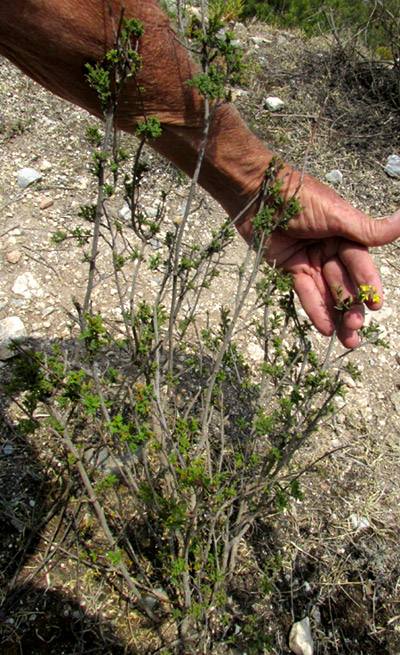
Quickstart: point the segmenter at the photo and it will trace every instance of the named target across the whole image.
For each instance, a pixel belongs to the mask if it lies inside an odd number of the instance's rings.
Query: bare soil
[[[386,290],[384,307],[376,318],[391,346],[386,350],[376,346],[349,355],[364,373],[360,383],[348,379],[347,399],[297,457],[311,469],[302,477],[305,498],[266,524],[257,524],[240,552],[240,565],[227,601],[236,620],[236,646],[227,646],[228,635],[213,645],[213,652],[287,654],[290,625],[306,616],[310,617],[316,655],[400,655],[400,446],[400,390],[399,245],[377,248],[374,256]],[[76,528],[69,486],[57,476],[58,456],[51,438],[27,439],[14,430],[11,410],[5,399],[0,434],[0,553],[1,568],[0,653],[8,654],[161,653],[159,636],[133,608],[121,590],[76,556]],[[93,201],[95,189],[88,167],[90,148],[85,139],[86,127],[94,122],[86,113],[54,97],[23,76],[6,61],[0,61],[0,223],[0,319],[18,315],[39,347],[57,337],[70,338],[74,297],[82,300],[87,272],[81,249],[69,242],[57,245],[50,240],[54,232],[82,224],[77,215],[80,206]],[[238,29],[249,63],[245,92],[235,100],[255,132],[295,165],[302,168],[306,152],[306,170],[323,181],[326,173],[338,167],[344,178],[337,190],[350,202],[378,219],[400,207],[400,180],[387,177],[383,169],[388,155],[400,152],[400,108],[384,66],[351,59],[327,37],[304,41],[302,34],[288,33],[255,24]],[[141,196],[152,207],[161,190],[177,178],[172,166],[148,154],[155,170]],[[200,195],[203,202],[193,217],[193,230],[200,236],[223,220],[223,213],[213,201]],[[107,318],[118,318],[117,300],[111,277],[105,277],[93,298]],[[42,172],[42,180],[22,191],[16,184],[16,171],[29,165]],[[202,310],[212,312],[231,291],[227,274]],[[29,272],[39,284],[26,298],[12,290],[17,277]],[[172,221],[179,213],[185,193],[185,182],[173,192],[167,212]],[[263,106],[268,95],[282,97],[286,106],[278,113],[269,113]],[[232,261],[240,261],[244,247],[237,238],[231,254]],[[151,293],[158,283],[156,275],[143,282],[143,293]],[[267,576],[269,583],[261,594],[259,582]],[[315,333],[315,342],[323,349],[325,340]],[[274,569],[272,562],[279,558],[283,566]],[[126,139],[126,147],[134,151],[132,140]],[[262,36],[260,45],[249,39]],[[116,200],[116,213],[123,204]]]

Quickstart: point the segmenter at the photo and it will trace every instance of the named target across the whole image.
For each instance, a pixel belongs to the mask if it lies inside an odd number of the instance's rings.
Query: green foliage
[[[395,65],[400,51],[400,6],[397,0],[326,0],[322,3],[318,0],[244,0],[242,15],[244,19],[254,16],[263,21],[286,28],[293,28],[300,27],[308,36],[331,30],[334,24],[336,29],[345,28],[362,37],[367,45],[379,53],[386,59],[390,59]]]
[[[86,325],[79,335],[80,340],[85,340],[86,347],[90,356],[96,355],[102,347],[108,345],[110,340],[109,336],[107,335],[107,331],[103,323],[103,319],[99,314],[93,315],[85,312],[84,317]]]
[[[160,136],[162,132],[161,125],[159,119],[155,116],[149,117],[142,121],[140,118],[137,122],[137,128],[135,132],[135,136],[140,137],[147,141],[156,138]]]
[[[121,88],[127,79],[136,75],[142,64],[141,58],[136,49],[136,43],[143,33],[143,25],[135,19],[127,19],[123,16],[121,30],[118,35],[115,47],[108,51],[101,62],[85,64],[87,81],[95,92],[105,113],[113,106],[115,108]],[[98,142],[97,135],[92,129],[88,134],[92,141]]]
[[[197,88],[204,97],[214,102],[230,100],[231,94],[228,86],[237,85],[241,83],[244,67],[242,59],[242,54],[238,47],[233,33],[225,29],[223,18],[225,12],[224,3],[216,0],[211,7],[208,23],[204,26],[200,25],[192,30],[192,37],[195,43],[195,51],[198,55],[204,72],[190,80],[188,84]],[[231,0],[231,5],[238,4],[236,0]]]
[[[243,13],[244,5],[245,0],[209,0],[209,9],[213,15],[219,16],[222,21],[237,21]]]
[[[277,158],[273,158],[265,175],[263,196],[260,209],[252,219],[254,238],[254,244],[257,249],[273,232],[277,228],[287,229],[288,224],[290,219],[298,215],[301,211],[302,207],[298,199],[294,196],[286,200],[281,192],[283,180],[277,177],[283,165]]]
[[[339,24],[353,24],[364,21],[368,16],[369,11],[366,3],[362,0],[326,0],[322,3],[314,0],[245,0],[242,17],[256,16],[261,20],[287,28],[300,27],[309,35],[316,33],[319,29],[326,30],[330,27],[328,17],[331,10],[338,19]]]

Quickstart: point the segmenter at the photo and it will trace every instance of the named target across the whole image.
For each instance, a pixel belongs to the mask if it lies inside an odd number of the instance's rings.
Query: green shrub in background
[[[355,0],[351,2],[347,0],[327,0],[322,4],[317,0],[245,0],[243,14],[244,18],[255,16],[261,20],[286,28],[300,27],[310,36],[321,30],[326,32],[330,27],[328,16],[333,11],[337,17],[339,24],[344,23],[349,24],[366,20],[369,14],[368,6],[361,0]]]
[[[241,16],[243,20],[252,17],[283,28],[301,28],[308,37],[322,33],[333,32],[347,61],[353,61],[359,58],[358,46],[362,45],[368,49],[371,54],[368,58],[377,58],[388,64],[384,71],[389,74],[388,84],[391,88],[390,94],[397,106],[400,102],[400,2],[396,0],[325,0],[322,4],[317,0],[245,0]],[[382,69],[376,69],[374,74],[379,75]]]
[[[395,37],[397,28],[397,39],[399,34],[400,6],[397,0],[385,0],[381,2],[370,0],[326,0],[322,3],[318,0],[244,0],[242,18],[248,18],[254,16],[261,20],[286,28],[300,27],[310,36],[321,31],[325,32],[331,29],[333,20],[337,27],[347,27],[356,32],[363,28],[368,27],[368,35],[367,42],[375,46],[388,46],[388,28],[392,26],[391,32]]]

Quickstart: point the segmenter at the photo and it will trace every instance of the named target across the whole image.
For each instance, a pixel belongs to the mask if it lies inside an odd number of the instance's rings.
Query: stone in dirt
[[[17,277],[12,288],[13,294],[20,295],[27,299],[29,299],[33,295],[39,296],[43,295],[43,290],[41,289],[39,284],[32,274],[28,272],[29,273],[24,273]]]
[[[394,177],[400,178],[400,156],[399,156],[395,154],[393,155],[388,156],[386,166],[384,170],[389,176]]]
[[[17,250],[13,250],[6,254],[6,258],[8,262],[12,264],[16,264],[20,259],[22,255],[22,253],[21,252]]]
[[[39,206],[41,210],[44,210],[50,207],[54,204],[54,199],[50,197],[44,197],[41,201]]]
[[[17,182],[19,187],[23,189],[27,188],[30,185],[34,182],[39,180],[43,177],[38,171],[32,168],[26,167],[27,168],[20,169],[17,174]]]
[[[340,170],[336,169],[333,169],[325,175],[326,180],[331,183],[336,183],[340,184],[342,182],[343,176],[343,175]]]
[[[296,655],[313,655],[313,645],[314,647],[310,626],[310,622],[308,617],[307,617],[292,625],[289,638],[289,648]]]
[[[272,111],[277,111],[284,107],[284,103],[280,98],[276,97],[267,97],[264,103],[264,108],[269,110]]]
[[[24,339],[27,335],[26,329],[20,318],[16,316],[10,316],[0,321],[0,360],[6,360],[12,358],[15,354],[8,348],[13,341],[19,341]]]

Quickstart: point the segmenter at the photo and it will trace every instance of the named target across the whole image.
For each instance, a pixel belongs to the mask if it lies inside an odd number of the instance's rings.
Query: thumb
[[[392,242],[400,237],[400,209],[395,212],[390,216],[386,218],[378,220],[367,216],[354,208],[349,211],[342,211],[337,232],[339,236],[341,236],[349,240],[357,242],[369,247],[381,246]]]
[[[368,241],[363,243],[368,246],[378,246],[390,243],[400,237],[400,208],[390,216],[381,220],[371,219],[367,219],[370,223],[370,231]]]

